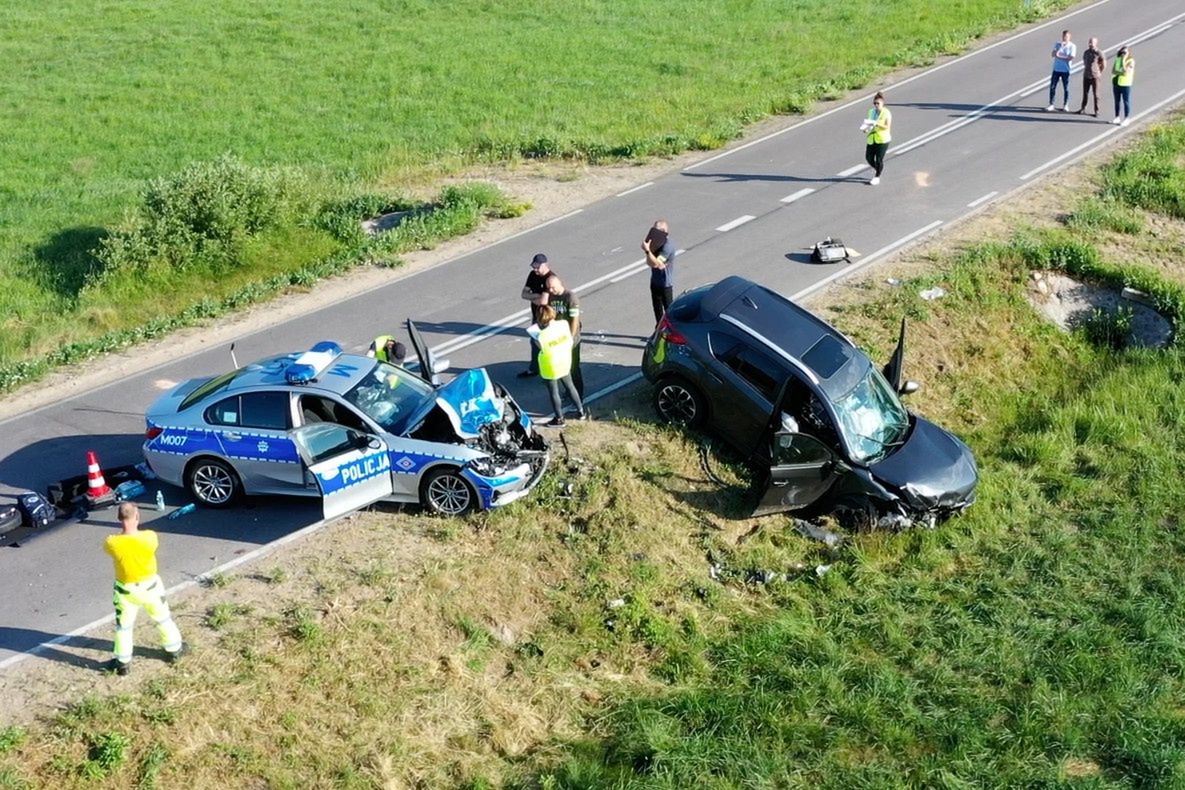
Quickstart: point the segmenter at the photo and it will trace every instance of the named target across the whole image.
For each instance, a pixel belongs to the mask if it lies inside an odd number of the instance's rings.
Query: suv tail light
[[[146,441],[150,441],[163,433],[163,428],[156,426],[150,426],[145,430],[145,437]]]
[[[678,332],[671,323],[668,316],[664,314],[656,330],[656,333],[670,343],[677,345],[686,345],[688,341],[685,336]]]

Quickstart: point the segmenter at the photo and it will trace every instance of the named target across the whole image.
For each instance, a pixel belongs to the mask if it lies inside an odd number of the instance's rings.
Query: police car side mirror
[[[920,386],[918,382],[911,380],[907,380],[902,385],[900,389],[900,395],[909,395],[919,390]]]

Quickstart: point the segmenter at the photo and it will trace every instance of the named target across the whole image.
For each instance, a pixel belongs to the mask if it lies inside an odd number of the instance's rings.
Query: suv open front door
[[[800,509],[814,503],[830,488],[836,476],[834,455],[821,441],[807,434],[779,431],[774,435],[771,452],[772,460],[767,488],[752,515],[757,516]]]
[[[331,519],[361,508],[391,495],[393,491],[390,458],[386,444],[377,437],[335,423],[315,423],[290,431],[308,475],[317,486],[321,494],[324,518]]]

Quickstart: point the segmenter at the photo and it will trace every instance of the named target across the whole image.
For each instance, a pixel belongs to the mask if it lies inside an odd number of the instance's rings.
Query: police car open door
[[[380,438],[334,423],[313,423],[289,432],[297,447],[304,465],[306,485],[316,485],[321,494],[324,518],[331,519],[358,509],[391,495],[393,491],[389,453],[386,445]]]

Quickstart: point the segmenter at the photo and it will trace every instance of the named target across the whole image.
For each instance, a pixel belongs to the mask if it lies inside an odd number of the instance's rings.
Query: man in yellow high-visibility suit
[[[115,575],[114,590],[115,622],[114,658],[106,667],[120,675],[127,675],[133,653],[133,635],[134,623],[140,608],[144,608],[158,626],[162,646],[170,663],[179,658],[185,648],[181,634],[173,619],[165,597],[164,584],[157,571],[156,552],[159,542],[156,531],[139,529],[140,517],[139,508],[135,503],[122,502],[117,510],[122,533],[106,537],[105,550],[113,558]]]

